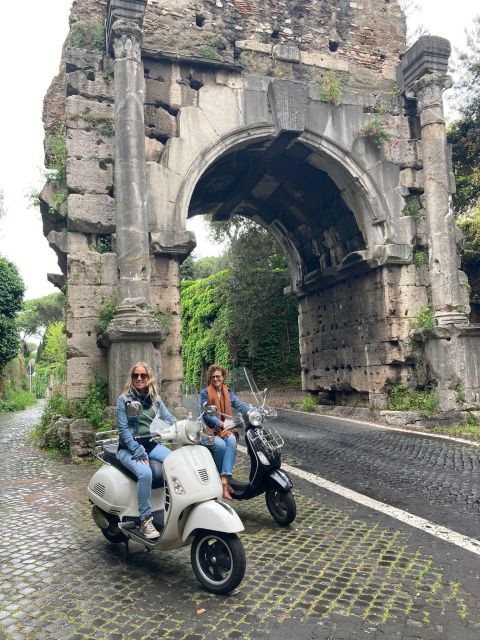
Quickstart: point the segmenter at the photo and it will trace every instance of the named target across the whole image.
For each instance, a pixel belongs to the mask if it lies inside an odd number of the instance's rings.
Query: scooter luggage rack
[[[118,430],[109,430],[111,431],[97,432],[95,433],[95,437],[94,450],[95,456],[101,460],[103,460],[103,455],[104,445],[111,444],[118,444]]]
[[[264,448],[268,450],[273,451],[279,449],[284,446],[284,441],[278,432],[274,427],[264,426],[262,426],[256,429],[256,433],[252,438],[253,443],[260,444]]]

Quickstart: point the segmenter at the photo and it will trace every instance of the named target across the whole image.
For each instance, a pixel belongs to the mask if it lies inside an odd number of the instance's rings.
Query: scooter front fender
[[[197,529],[204,529],[228,533],[237,533],[243,531],[244,527],[237,513],[228,505],[222,502],[215,500],[209,500],[198,504],[193,507],[188,516],[183,530],[182,541],[185,542],[190,535]]]
[[[277,469],[272,471],[269,475],[267,482],[268,487],[278,487],[280,490],[285,492],[291,490],[293,487],[293,483],[287,473],[280,469]]]

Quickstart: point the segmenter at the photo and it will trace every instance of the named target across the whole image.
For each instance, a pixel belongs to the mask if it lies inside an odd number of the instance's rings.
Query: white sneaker
[[[160,533],[157,530],[153,524],[153,519],[151,515],[141,521],[140,530],[143,536],[148,539],[154,539],[160,537]]]

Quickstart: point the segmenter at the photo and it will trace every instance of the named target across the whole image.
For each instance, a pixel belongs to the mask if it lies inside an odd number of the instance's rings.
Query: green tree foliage
[[[230,267],[225,296],[225,303],[228,314],[228,322],[225,329],[232,364],[249,367],[260,384],[281,382],[297,374],[300,368],[299,359],[297,312],[295,303],[284,296],[284,288],[290,284],[289,273],[285,257],[270,234],[256,224],[248,223],[230,246]]]
[[[450,126],[448,136],[452,146],[452,153],[457,191],[453,198],[456,214],[469,214],[473,210],[478,210],[480,206],[480,51],[480,15],[473,20],[473,27],[467,34],[467,50],[458,53],[455,70],[457,77],[454,93],[454,103],[461,117]]]
[[[64,380],[66,369],[66,340],[65,325],[63,321],[58,321],[49,324],[45,332],[44,339],[44,345],[42,353],[42,360],[47,363],[50,369],[58,380]]]
[[[0,258],[0,377],[6,364],[18,354],[20,343],[17,326],[15,320],[15,316],[22,304],[25,287],[16,267],[5,258]]]
[[[211,275],[220,271],[226,267],[225,263],[225,259],[221,257],[210,256],[195,260],[190,254],[182,263],[180,267],[180,274],[181,280],[197,280],[209,277]]]
[[[457,57],[456,69],[457,81],[455,86],[454,103],[461,117],[449,127],[448,139],[452,146],[452,155],[456,184],[456,192],[452,198],[458,223],[464,234],[461,250],[463,267],[468,275],[472,291],[471,302],[479,304],[480,300],[480,279],[479,275],[480,259],[480,90],[480,15],[474,19],[472,28],[467,34],[467,50],[460,53]]]
[[[65,295],[61,292],[57,292],[38,298],[25,301],[17,315],[17,323],[21,332],[22,338],[22,342],[26,344],[29,338],[34,337],[42,337],[47,327],[50,323],[60,321],[64,318],[65,300]]]
[[[251,369],[260,384],[280,383],[298,375],[300,367],[299,362],[297,312],[294,302],[285,298],[283,291],[289,282],[286,260],[269,234],[251,221],[234,218],[232,223],[213,223],[213,231],[216,241],[230,241],[230,246],[222,261],[228,263],[228,268],[204,279],[194,281],[184,280],[181,287],[184,373],[186,381],[199,384],[202,370],[214,361],[226,367],[245,366]]]

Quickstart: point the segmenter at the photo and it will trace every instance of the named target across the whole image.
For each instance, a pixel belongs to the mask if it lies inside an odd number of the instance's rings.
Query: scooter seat
[[[118,447],[116,444],[107,444],[103,446],[103,454],[102,458],[104,462],[113,466],[136,481],[137,479],[134,473],[128,469],[117,459],[116,455]],[[164,486],[163,468],[163,464],[156,460],[150,459],[150,466],[152,473],[152,489],[160,488]]]

